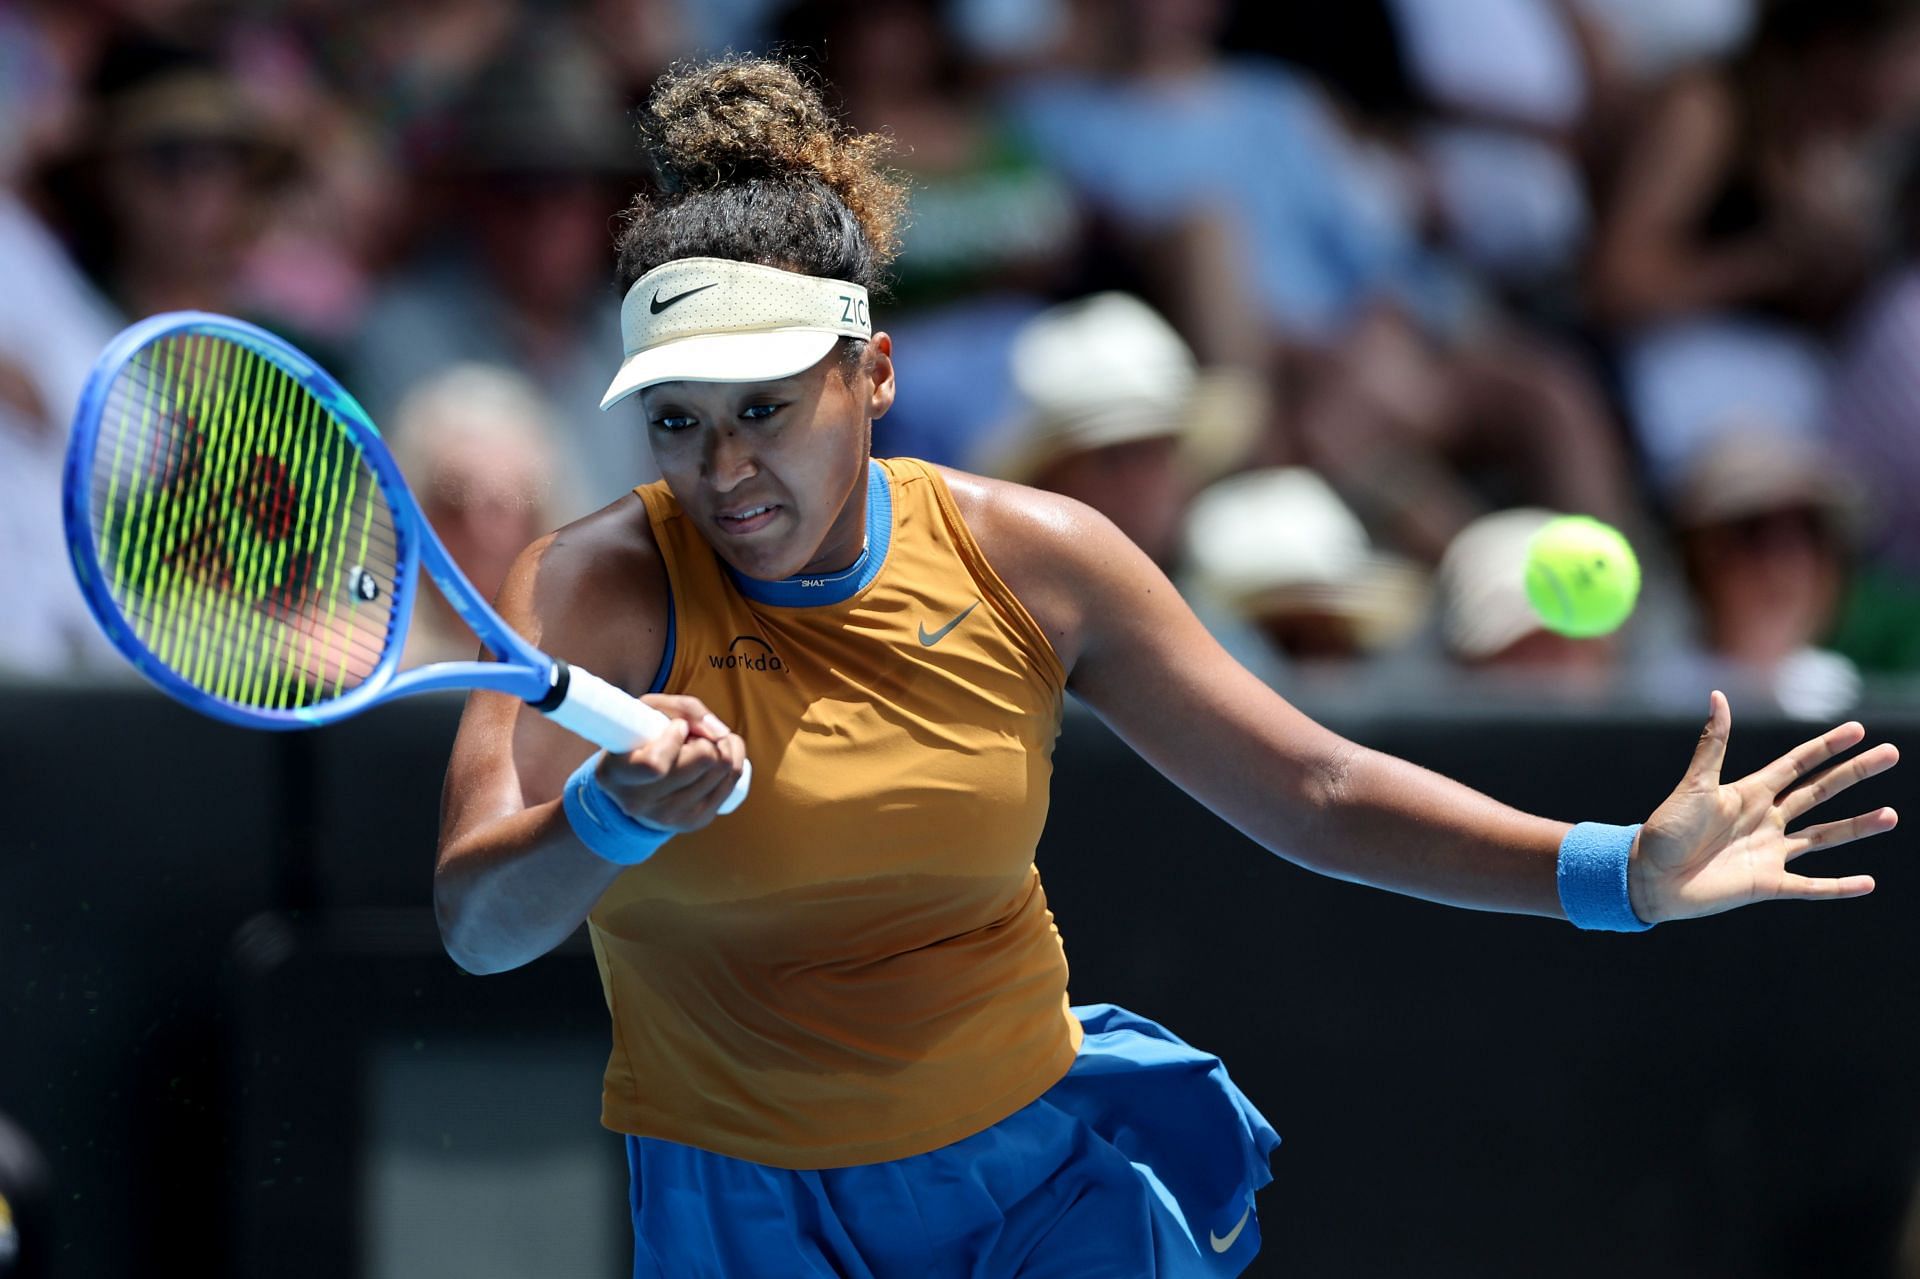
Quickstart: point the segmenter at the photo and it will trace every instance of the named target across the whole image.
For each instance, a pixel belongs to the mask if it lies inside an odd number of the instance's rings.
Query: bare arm
[[[1238,665],[1209,635],[1158,569],[1101,515],[1064,498],[954,474],[949,480],[989,558],[1050,635],[1076,694],[1149,762],[1214,812],[1268,849],[1322,874],[1468,908],[1564,918],[1557,885],[1557,853],[1570,824],[1525,814],[1436,773],[1353,743],[1314,722]],[[1630,887],[1641,918],[1651,921],[1717,912],[1760,899],[1852,897],[1873,889],[1869,878],[1809,879],[1785,872],[1785,863],[1804,853],[1893,829],[1895,815],[1887,809],[1787,835],[1785,826],[1825,799],[1893,765],[1898,755],[1885,744],[1822,773],[1827,762],[1865,735],[1858,723],[1833,729],[1742,781],[1722,785],[1717,772],[1730,726],[1725,700],[1716,695],[1713,713],[1681,785],[1648,821],[1635,849]]]
[[[453,960],[472,973],[492,973],[519,966],[552,949],[574,931],[623,869],[599,857],[574,838],[559,798],[564,781],[595,749],[510,695],[475,691],[463,715],[445,785],[433,900],[444,943]],[[645,687],[664,650],[665,584],[649,544],[603,513],[532,545],[518,560],[497,602],[503,617],[531,642],[626,688]],[[693,829],[710,821],[738,774],[744,746],[690,697],[648,697],[646,701],[675,719],[675,726],[625,758],[608,757],[600,766],[601,782],[633,816],[670,829]]]
[[[1613,196],[1596,239],[1591,281],[1598,306],[1615,323],[1638,324],[1763,298],[1791,285],[1794,267],[1786,250],[1767,229],[1726,244],[1702,244],[1696,230],[1733,160],[1735,110],[1723,86],[1699,75],[1676,84],[1629,143]]]
[[[992,563],[1052,637],[1074,693],[1144,758],[1201,803],[1269,850],[1324,874],[1464,907],[1559,915],[1554,856],[1569,824],[1526,815],[1433,772],[1355,744],[1313,721],[1239,665],[1221,648],[1151,561],[1101,515],[1069,499],[950,474],[950,483]]]

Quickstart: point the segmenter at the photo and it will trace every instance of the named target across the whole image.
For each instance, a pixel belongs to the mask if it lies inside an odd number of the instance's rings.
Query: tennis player
[[[1731,716],[1719,693],[1684,780],[1642,827],[1574,826],[1524,814],[1413,765],[1358,747],[1306,718],[1223,654],[1149,559],[1092,510],[1052,495],[870,453],[871,429],[897,395],[891,340],[871,327],[870,295],[890,254],[902,193],[885,174],[881,139],[844,132],[801,78],[780,63],[736,59],[669,77],[648,107],[665,192],[638,199],[619,242],[625,355],[604,402],[637,401],[663,478],[528,548],[502,591],[502,613],[533,642],[644,693],[674,726],[625,758],[597,754],[511,697],[474,693],[451,759],[435,897],[448,952],[475,973],[526,964],[587,921],[613,1025],[602,1118],[628,1140],[639,1276],[1210,1276],[1240,1273],[1260,1245],[1253,1200],[1278,1137],[1218,1063],[1153,1022],[1112,1006],[1068,1007],[1068,966],[1031,859],[1047,813],[1051,749],[1069,689],[1179,786],[1267,848],[1322,873],[1468,908],[1537,914],[1623,931],[1772,899],[1835,899],[1871,892],[1870,878],[1806,879],[1787,868],[1800,855],[1892,829],[1888,808],[1787,834],[1788,822],[1897,758],[1881,744],[1798,784],[1864,737],[1858,723],[1835,728],[1740,782],[1718,779]],[[739,810],[715,820],[750,751],[755,784]]]

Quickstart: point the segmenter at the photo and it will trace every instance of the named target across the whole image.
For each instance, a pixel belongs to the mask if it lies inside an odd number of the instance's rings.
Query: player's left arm
[[[1161,571],[1106,519],[1078,502],[1026,489],[955,476],[949,479],[991,561],[1051,637],[1076,695],[1149,762],[1203,804],[1268,849],[1323,874],[1468,908],[1563,917],[1556,880],[1557,851],[1570,823],[1528,815],[1429,770],[1349,741],[1309,718],[1233,660],[1198,621]],[[1812,880],[1785,870],[1798,855],[1892,829],[1895,818],[1888,808],[1787,835],[1787,824],[1822,801],[1895,763],[1894,747],[1878,746],[1799,784],[1865,736],[1858,723],[1836,727],[1741,781],[1723,785],[1717,776],[1731,722],[1725,699],[1715,693],[1710,718],[1681,784],[1645,825],[1633,851],[1629,884],[1636,910],[1649,922],[1712,913],[1762,899],[1856,896],[1873,889],[1867,876]]]

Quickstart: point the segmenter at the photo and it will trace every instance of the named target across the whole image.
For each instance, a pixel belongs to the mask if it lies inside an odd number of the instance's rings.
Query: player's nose
[[[757,473],[757,459],[751,438],[738,430],[722,429],[710,433],[706,442],[704,465],[707,480],[717,492],[727,493]]]

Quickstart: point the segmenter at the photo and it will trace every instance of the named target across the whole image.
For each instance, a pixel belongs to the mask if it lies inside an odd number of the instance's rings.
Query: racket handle
[[[644,745],[670,724],[670,718],[579,666],[563,666],[561,695],[557,704],[539,706],[550,720],[608,751],[624,754]],[[751,777],[751,761],[744,761],[741,778],[718,811],[723,815],[734,811],[748,794]]]

